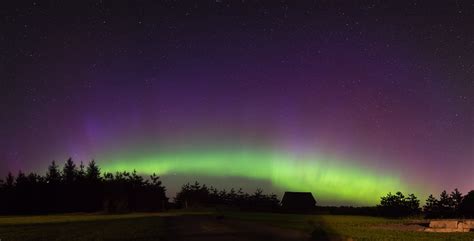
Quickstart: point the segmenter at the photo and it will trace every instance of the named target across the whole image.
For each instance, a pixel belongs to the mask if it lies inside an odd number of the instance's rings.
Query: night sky
[[[136,170],[144,174],[156,173],[161,176],[170,196],[185,182],[197,180],[222,188],[241,187],[250,192],[257,187],[280,194],[285,190],[312,191],[320,204],[375,204],[384,193],[400,190],[417,193],[422,200],[429,194],[458,188],[464,193],[474,188],[474,4],[470,1],[432,1],[395,4],[384,1],[360,1],[356,4],[328,1],[205,1],[76,1],[75,5],[67,1],[9,1],[0,7],[0,176],[20,170],[43,173],[52,159],[62,163],[69,157],[78,162],[95,159],[104,171]]]

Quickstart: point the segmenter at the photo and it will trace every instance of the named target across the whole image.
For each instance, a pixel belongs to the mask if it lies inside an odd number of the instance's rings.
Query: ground
[[[237,241],[246,240],[390,240],[457,240],[474,241],[474,232],[466,233],[427,233],[418,231],[421,227],[418,220],[401,219],[388,219],[372,217],[354,216],[278,214],[230,212],[168,212],[166,213],[139,213],[118,215],[96,214],[78,214],[35,216],[16,216],[0,217],[0,241],[47,240],[170,240],[208,241],[219,240],[233,240]]]

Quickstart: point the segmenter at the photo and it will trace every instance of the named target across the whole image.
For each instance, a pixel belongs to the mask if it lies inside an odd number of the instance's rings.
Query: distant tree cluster
[[[454,189],[449,195],[445,190],[440,194],[439,199],[436,198],[432,195],[429,196],[423,209],[426,218],[470,218],[474,217],[474,190],[469,192],[467,195],[463,196],[458,190],[459,189]]]
[[[425,218],[470,218],[474,217],[474,190],[469,192],[467,195],[463,196],[457,188],[449,194],[445,190],[440,194],[439,199],[436,198],[432,195],[429,196],[422,210],[420,209],[420,202],[414,194],[411,194],[405,197],[402,192],[398,192],[394,195],[389,192],[385,197],[381,197],[380,205],[377,206],[377,211],[379,215],[393,217],[399,217],[419,214],[423,211]]]
[[[388,193],[385,197],[381,197],[380,205],[377,206],[379,212],[382,216],[395,217],[407,216],[419,214],[421,211],[420,206],[420,202],[417,197],[413,193],[406,196],[401,192],[398,192],[395,194]]]
[[[0,180],[0,213],[7,214],[43,213],[66,212],[83,212],[108,211],[112,212],[162,210],[169,201],[165,194],[165,188],[155,173],[146,180],[135,172],[104,173],[102,176],[100,169],[94,161],[89,162],[86,168],[82,163],[78,166],[69,158],[61,170],[54,160],[48,168],[46,175],[42,176],[35,173],[26,174],[20,171],[15,178],[10,172],[5,180]]]
[[[252,194],[244,193],[241,188],[236,191],[233,187],[230,191],[223,190],[219,190],[213,187],[208,187],[204,184],[203,186],[197,182],[193,184],[188,183],[182,186],[181,190],[177,194],[175,198],[175,202],[177,206],[186,208],[193,207],[210,207],[221,206],[234,207],[241,210],[264,211],[276,211],[280,206],[280,201],[275,194],[264,194],[262,190],[258,189]]]

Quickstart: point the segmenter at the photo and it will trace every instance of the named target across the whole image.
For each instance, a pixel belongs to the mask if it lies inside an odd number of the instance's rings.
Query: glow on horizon
[[[273,151],[221,150],[179,151],[160,151],[152,154],[126,155],[118,155],[109,161],[102,164],[103,171],[109,172],[137,170],[138,173],[149,174],[155,173],[161,176],[171,174],[191,174],[215,177],[240,177],[252,179],[270,181],[277,189],[296,191],[311,191],[319,201],[329,202],[333,201],[344,202],[360,205],[373,205],[378,203],[381,197],[389,192],[413,190],[406,187],[398,177],[384,174],[378,174],[374,171],[366,170],[345,164],[341,161],[324,159],[313,154],[307,155],[293,155],[289,153]]]

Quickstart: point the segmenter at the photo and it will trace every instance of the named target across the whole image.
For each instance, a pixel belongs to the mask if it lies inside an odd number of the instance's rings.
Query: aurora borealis
[[[242,177],[259,180],[270,180],[277,188],[299,191],[311,191],[317,193],[320,197],[320,201],[326,202],[336,199],[361,204],[374,204],[374,197],[382,196],[395,187],[401,190],[407,190],[398,179],[388,176],[381,176],[369,171],[353,167],[346,167],[336,161],[325,158],[321,160],[313,156],[295,156],[282,152],[249,151],[245,149],[238,151],[233,150],[229,151],[220,148],[216,150],[181,151],[168,153],[161,151],[156,154],[136,159],[126,158],[122,161],[120,157],[116,157],[114,162],[106,166],[105,171],[114,172],[118,170],[131,170],[136,169],[149,174],[155,172],[165,176],[174,173],[187,174],[208,175],[222,177],[231,176]],[[133,163],[127,160],[134,160]]]
[[[20,170],[43,172],[52,159],[62,163],[70,156],[77,162],[95,159],[104,171],[136,170],[143,174],[156,173],[161,176],[170,196],[185,182],[211,180],[221,188],[258,187],[280,194],[286,190],[312,191],[320,204],[342,204],[371,205],[376,203],[381,195],[399,190],[418,194],[422,200],[430,193],[458,188],[463,192],[474,189],[473,117],[474,37],[472,6],[461,3],[430,3],[429,7],[423,4],[387,3],[334,5],[328,2],[300,1],[224,1],[152,1],[142,4],[101,1],[69,4],[37,1],[14,3],[1,10],[4,21],[0,41],[0,176]]]

